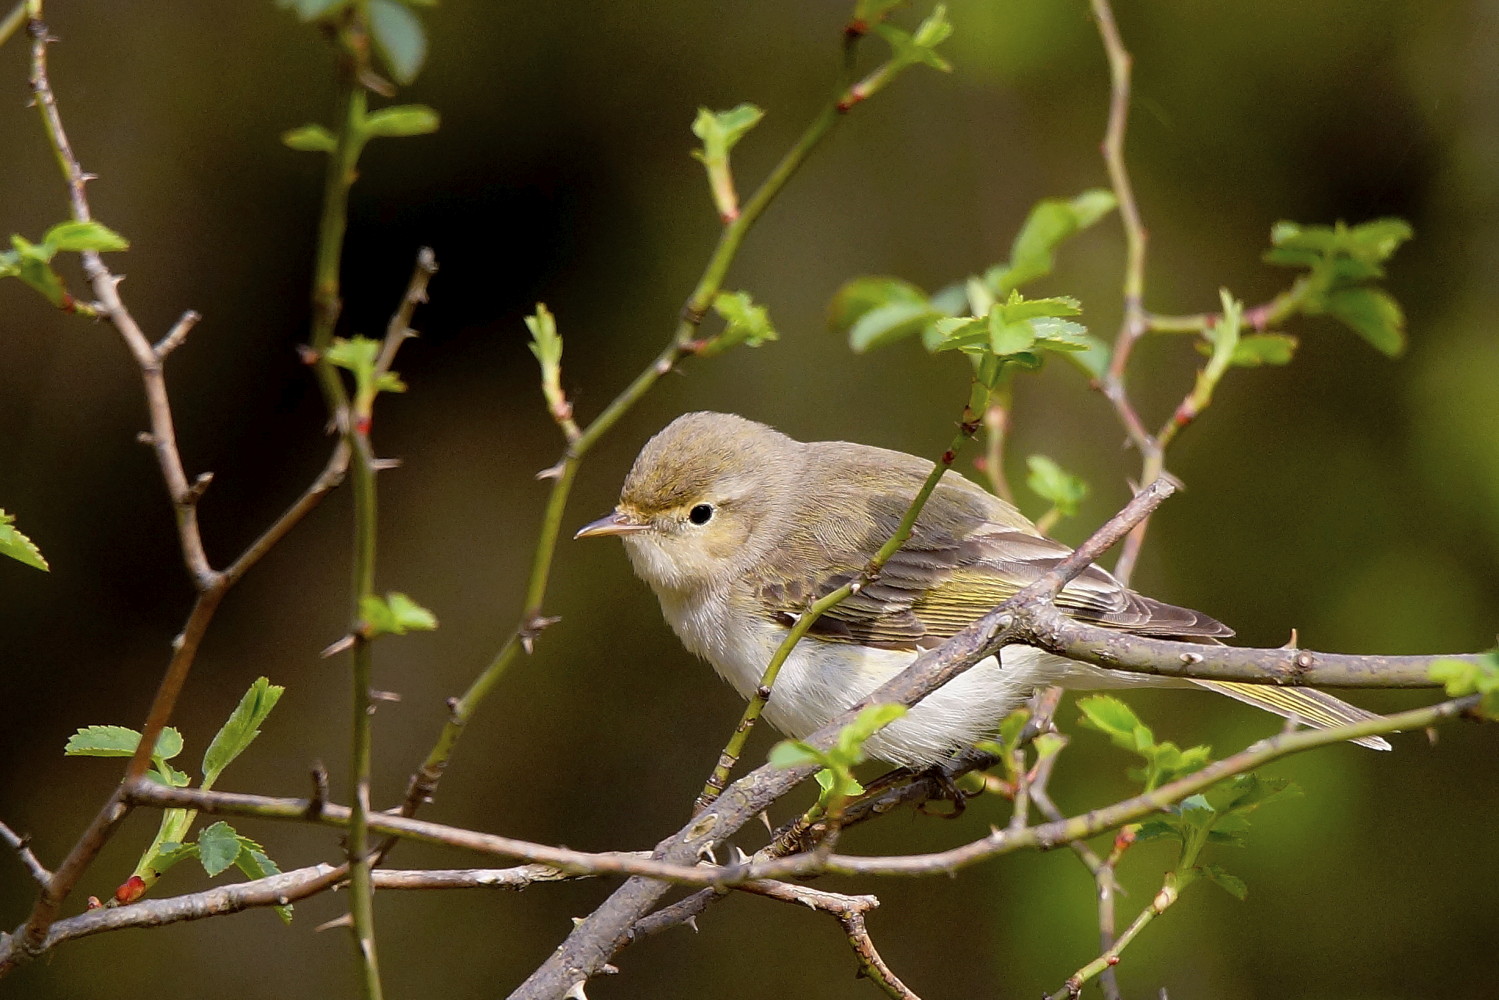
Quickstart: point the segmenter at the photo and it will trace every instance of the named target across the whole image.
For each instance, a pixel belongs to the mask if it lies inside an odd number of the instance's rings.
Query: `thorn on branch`
[[[310,821],[315,821],[320,818],[329,797],[329,776],[326,768],[321,761],[315,761],[310,773],[313,784],[313,793],[304,815]]]
[[[529,655],[533,653],[535,640],[547,627],[560,621],[560,617],[550,617],[536,614],[529,617],[519,633],[520,642],[525,652]]]
[[[184,495],[180,503],[185,506],[191,506],[198,503],[215,477],[212,472],[203,472],[197,476]]]
[[[319,654],[321,658],[330,658],[352,648],[356,640],[356,636],[351,632],[336,640],[328,646],[323,649]]]

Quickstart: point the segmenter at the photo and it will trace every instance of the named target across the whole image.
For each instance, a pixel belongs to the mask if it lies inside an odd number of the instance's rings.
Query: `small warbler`
[[[581,529],[575,537],[620,536],[635,570],[656,592],[666,619],[688,650],[706,659],[744,698],[752,697],[771,658],[800,614],[816,599],[856,577],[892,534],[933,466],[931,460],[845,441],[801,443],[765,425],[730,414],[696,412],[679,417],[644,445],[624,484],[616,510]],[[821,616],[784,663],[763,714],[773,726],[794,738],[807,736],[910,664],[918,653],[971,624],[1068,555],[1068,547],[1044,537],[1017,509],[954,472],[947,472],[932,493],[908,540],[870,583]],[[867,752],[892,764],[927,766],[993,733],[999,721],[1038,688],[1055,683],[1076,688],[1199,685],[1311,726],[1324,727],[1374,716],[1318,690],[1167,678],[1104,669],[1014,644],[947,683],[868,741]],[[1147,636],[1215,642],[1233,631],[1205,614],[1159,602],[1130,590],[1101,568],[1092,565],[1063,589],[1055,604],[1075,619]],[[1387,750],[1388,744],[1376,737],[1356,742]]]

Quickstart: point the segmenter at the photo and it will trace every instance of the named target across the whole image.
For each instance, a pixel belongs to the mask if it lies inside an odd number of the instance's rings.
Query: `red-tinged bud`
[[[72,295],[65,291],[61,295],[59,306],[64,312],[73,313],[77,312],[77,301]]]
[[[845,28],[845,35],[850,38],[859,38],[866,34],[869,30],[869,26],[866,20],[860,19],[855,19],[847,24]]]
[[[369,435],[372,421],[370,415],[362,415],[355,420],[355,429],[358,434],[366,437]]]
[[[94,910],[104,907],[102,903],[96,896],[89,896],[87,900],[87,910]]]
[[[115,902],[122,905],[132,903],[138,899],[145,893],[147,886],[143,879],[137,875],[133,875],[116,889],[114,896]]]
[[[1116,837],[1114,844],[1114,852],[1121,853],[1130,847],[1135,840],[1136,834],[1135,829],[1131,827],[1125,827]]]
[[[1116,966],[1120,963],[1120,956],[1116,955],[1111,955],[1106,958],[1107,965],[1111,967]]]

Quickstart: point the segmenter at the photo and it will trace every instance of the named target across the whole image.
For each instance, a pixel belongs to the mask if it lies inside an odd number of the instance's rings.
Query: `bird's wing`
[[[877,579],[824,614],[810,632],[825,640],[898,648],[932,645],[964,628],[1057,565],[1072,550],[1039,535],[1017,512],[965,481],[948,478],[936,489],[907,543],[890,558]],[[810,602],[854,578],[864,563],[893,532],[909,498],[887,495],[867,508],[866,517],[822,525],[826,544],[818,545],[818,526],[788,539],[784,568],[771,572],[757,593],[761,603],[786,620],[805,611]],[[1232,630],[1203,614],[1153,600],[1129,590],[1102,569],[1091,565],[1069,583],[1056,600],[1059,609],[1080,620],[1146,635],[1186,638],[1228,636]],[[847,566],[849,549],[860,552],[860,566]],[[788,571],[793,565],[803,569],[800,579]],[[806,576],[807,565],[819,567]]]

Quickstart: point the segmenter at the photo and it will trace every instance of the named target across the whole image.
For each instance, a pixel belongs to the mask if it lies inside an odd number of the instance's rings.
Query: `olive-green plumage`
[[[813,601],[853,578],[894,532],[933,463],[896,451],[845,442],[800,443],[764,425],[726,414],[692,413],[680,417],[646,444],[627,477],[615,512],[579,531],[580,535],[620,534],[637,571],[657,593],[668,621],[690,650],[703,656],[746,697],[751,693],[784,632]],[[784,667],[765,713],[773,724],[795,736],[807,735],[904,667],[920,648],[935,645],[985,614],[1069,554],[1067,547],[1043,537],[1017,509],[950,471],[929,498],[908,540],[886,564],[879,578],[822,615]],[[929,763],[985,734],[1034,688],[1052,683],[1086,687],[1184,683],[1096,668],[1016,645],[1003,651],[1004,666],[986,660],[930,696],[869,743],[871,751],[896,763]],[[1145,635],[1212,642],[1233,632],[1205,614],[1144,598],[1095,565],[1067,585],[1056,604],[1078,620]],[[1201,681],[1203,686],[1315,726],[1368,717],[1367,713],[1318,691]]]

